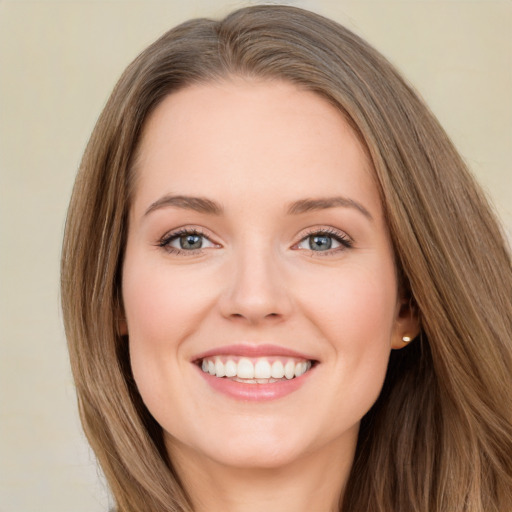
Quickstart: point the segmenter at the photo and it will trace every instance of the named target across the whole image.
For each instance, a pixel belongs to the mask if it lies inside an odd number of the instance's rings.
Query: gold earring
[[[411,342],[412,340],[412,338],[408,336],[403,336],[402,339],[403,343],[407,343],[406,344]]]

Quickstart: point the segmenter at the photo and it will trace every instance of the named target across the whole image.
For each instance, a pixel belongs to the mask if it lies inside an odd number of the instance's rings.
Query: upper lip
[[[290,357],[307,360],[315,361],[316,359],[310,355],[303,353],[281,346],[270,344],[235,344],[216,347],[196,355],[192,359],[192,361],[197,361],[209,357],[224,355],[230,355],[244,357],[266,357],[270,356],[283,357]]]

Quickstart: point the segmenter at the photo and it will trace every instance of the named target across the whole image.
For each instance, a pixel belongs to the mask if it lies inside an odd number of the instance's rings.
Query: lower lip
[[[219,378],[204,372],[198,366],[198,370],[207,383],[216,391],[235,399],[245,401],[266,401],[275,400],[286,396],[296,391],[306,383],[313,369],[308,370],[305,374],[289,380],[285,380],[267,384],[256,384],[258,383],[247,384],[235,381],[228,378]]]

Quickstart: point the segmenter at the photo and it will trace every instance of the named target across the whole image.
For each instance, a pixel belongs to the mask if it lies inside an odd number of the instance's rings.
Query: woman
[[[438,122],[384,58],[348,30],[315,14],[291,7],[261,6],[239,10],[221,21],[193,20],[170,31],[141,54],[125,71],[98,121],[85,154],[71,200],[62,261],[62,302],[82,421],[114,494],[119,511],[245,510],[392,511],[503,511],[512,508],[512,399],[510,391],[512,360],[512,278],[509,252],[488,205]]]

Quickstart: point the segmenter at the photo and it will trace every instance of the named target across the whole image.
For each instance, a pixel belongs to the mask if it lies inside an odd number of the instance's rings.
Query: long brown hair
[[[422,334],[405,349],[392,352],[382,395],[362,421],[356,455],[340,510],[363,512],[502,512],[512,509],[512,277],[510,255],[492,211],[442,128],[414,91],[378,52],[345,28],[318,15],[290,6],[258,6],[238,10],[220,21],[196,19],[172,29],[143,52],[124,72],[98,121],[84,155],[71,200],[62,256],[62,305],[83,427],[106,475],[120,512],[184,511],[193,509],[163,446],[161,429],[143,405],[130,372],[127,341],[116,329],[122,314],[120,279],[133,180],[132,164],[145,119],[166,95],[193,83],[215,81],[232,75],[290,81],[327,99],[338,108],[361,138],[371,157],[389,226],[402,283],[408,290],[421,318]]]

